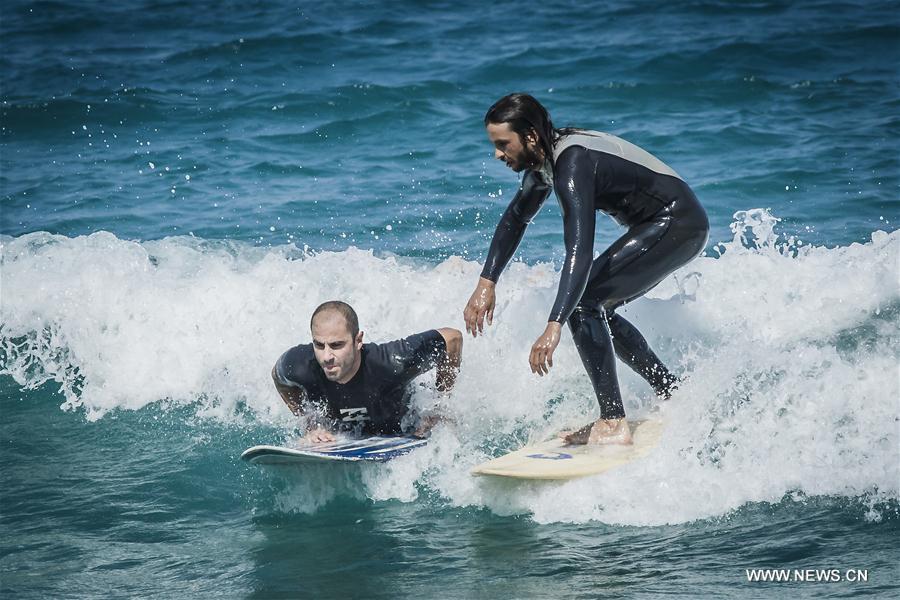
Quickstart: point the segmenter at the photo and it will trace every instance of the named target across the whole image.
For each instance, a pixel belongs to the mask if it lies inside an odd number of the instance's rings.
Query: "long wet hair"
[[[545,107],[531,95],[524,93],[513,93],[503,97],[495,102],[489,109],[484,118],[484,125],[508,123],[511,130],[515,132],[524,140],[526,135],[532,131],[536,132],[538,139],[538,143],[542,150],[546,159],[553,163],[553,148],[558,138],[566,132],[555,128]]]

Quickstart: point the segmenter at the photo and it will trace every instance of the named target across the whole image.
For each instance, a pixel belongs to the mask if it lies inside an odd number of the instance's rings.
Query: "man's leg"
[[[609,328],[605,316],[596,310],[578,307],[567,321],[575,344],[588,375],[600,406],[601,417],[605,419],[624,418],[625,413],[617,380],[615,354]]]
[[[649,291],[670,273],[699,252],[672,234],[670,216],[662,215],[656,219],[631,228],[594,261],[586,289],[576,310],[569,321],[575,342],[601,407],[601,417],[598,421],[564,437],[568,443],[631,443],[631,436],[624,418],[625,414],[615,370],[615,334],[621,335],[618,349],[626,362],[641,374],[653,378],[654,389],[665,391],[670,387],[666,382],[671,376],[635,328],[612,312],[616,307]],[[610,314],[614,320],[606,321]],[[615,328],[611,337],[610,328]]]
[[[668,399],[677,386],[678,379],[669,371],[649,346],[642,334],[629,322],[620,315],[613,313],[608,315],[607,320],[612,337],[616,355],[633,370],[644,378],[661,398]]]
[[[605,316],[596,310],[579,307],[569,318],[568,323],[584,366],[591,382],[601,410],[601,418],[575,431],[561,432],[561,436],[568,444],[632,444],[631,432],[625,419],[625,413],[617,380],[614,348]]]

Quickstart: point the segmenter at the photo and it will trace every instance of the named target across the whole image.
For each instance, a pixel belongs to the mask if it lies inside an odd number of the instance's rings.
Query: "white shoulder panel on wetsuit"
[[[642,166],[654,172],[682,179],[673,169],[645,150],[623,139],[607,133],[587,130],[579,130],[579,132],[561,137],[554,148],[554,163],[564,150],[573,145],[614,155]]]

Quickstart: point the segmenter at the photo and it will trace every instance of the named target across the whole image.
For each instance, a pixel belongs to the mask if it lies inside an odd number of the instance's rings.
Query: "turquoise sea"
[[[663,1],[425,2],[6,1],[0,16],[0,598],[745,598],[896,597],[900,591],[900,10],[896,1]],[[556,123],[609,131],[647,148],[684,176],[708,210],[712,226],[707,252],[625,310],[685,383],[664,406],[624,365],[619,371],[627,410],[635,418],[659,410],[669,425],[651,457],[599,477],[563,483],[511,483],[471,477],[472,465],[596,416],[596,401],[567,332],[549,378],[531,376],[526,357],[553,301],[563,250],[560,211],[551,199],[536,218],[499,286],[495,323],[484,337],[465,341],[462,371],[448,406],[456,423],[439,427],[426,448],[387,464],[299,470],[247,466],[238,456],[249,445],[292,441],[297,425],[271,386],[270,367],[286,348],[308,340],[308,315],[322,301],[339,297],[355,305],[368,340],[384,341],[438,326],[463,327],[462,310],[476,282],[496,222],[517,188],[517,177],[493,157],[480,120],[491,102],[511,91],[529,91],[546,104]],[[595,243],[602,248],[622,233],[610,219],[600,219]],[[789,581],[751,581],[754,569],[785,569]],[[426,376],[414,399],[423,408],[437,401]]]

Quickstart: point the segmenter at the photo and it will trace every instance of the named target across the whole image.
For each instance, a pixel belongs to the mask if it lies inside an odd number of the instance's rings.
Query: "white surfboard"
[[[558,438],[520,449],[474,467],[471,472],[476,475],[486,475],[522,479],[549,480],[565,480],[599,474],[645,457],[658,445],[664,425],[660,419],[629,422],[633,437],[634,445],[567,445]]]
[[[353,462],[366,461],[383,462],[403,455],[427,443],[426,439],[397,436],[372,436],[365,438],[340,440],[321,444],[299,444],[291,447],[264,445],[254,446],[242,452],[241,459],[254,464],[301,464],[313,462]]]

